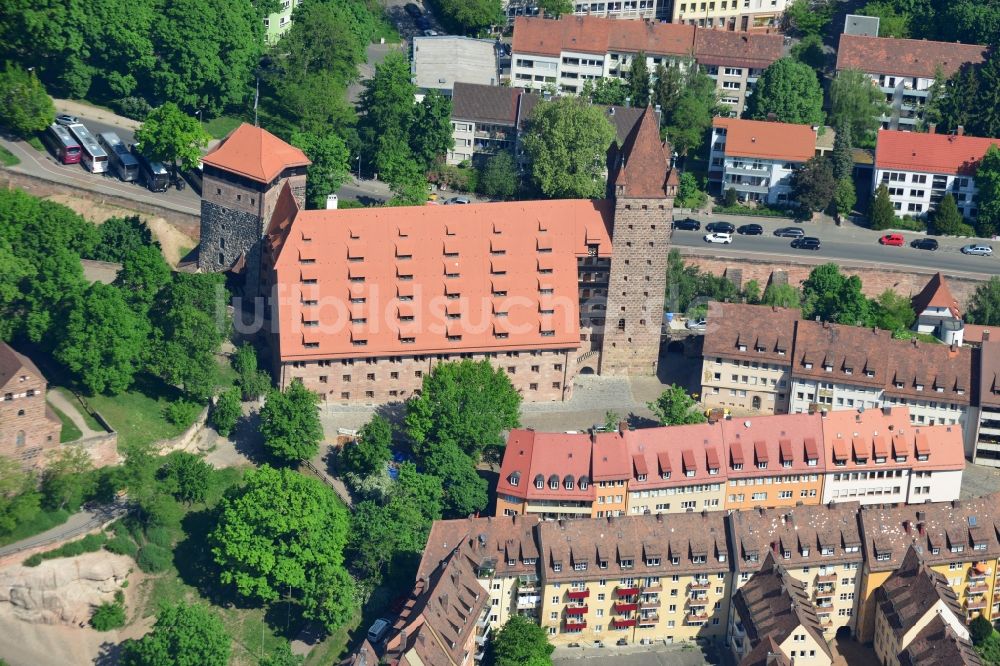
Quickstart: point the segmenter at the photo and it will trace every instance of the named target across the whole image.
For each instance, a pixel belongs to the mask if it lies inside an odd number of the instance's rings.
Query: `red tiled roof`
[[[541,499],[594,500],[594,486],[590,484],[592,449],[591,437],[587,434],[543,433],[527,430],[512,430],[509,436],[498,483],[497,492],[534,500]],[[511,482],[511,477],[515,472],[519,475],[518,483],[515,487]],[[588,480],[588,487],[580,489],[580,478]],[[630,472],[627,458],[623,461],[627,469],[624,478],[629,478]],[[554,479],[558,481],[558,489],[550,489],[550,482]],[[566,489],[566,479],[572,479],[572,489]],[[542,488],[537,487],[537,480],[542,480]]]
[[[664,177],[671,174],[669,145],[661,141],[657,117],[651,106],[647,107],[641,120],[629,136],[621,150],[616,175],[613,180],[616,188],[621,188],[618,196],[641,198],[661,198],[665,196],[667,182]]]
[[[726,471],[721,469],[717,474],[709,474],[710,455],[718,459],[724,449],[721,423],[709,424],[702,424],[626,430],[624,436],[630,454],[635,458],[645,458],[647,469],[658,470],[658,474],[650,474],[645,481],[629,481],[638,489],[653,489],[724,480]],[[661,474],[670,471],[670,479],[664,479]],[[691,469],[696,473],[690,477],[684,474]]]
[[[876,148],[875,163],[876,169],[891,169],[931,173],[958,175],[974,175],[979,162],[991,145],[1000,146],[1000,139],[995,139],[966,136],[908,132],[884,129],[879,131]]]
[[[814,472],[822,469],[820,460],[822,456],[817,443],[823,438],[821,418],[818,414],[790,414],[741,418],[721,421],[723,437],[732,464],[743,465],[743,470],[728,470],[729,477],[765,475],[774,475],[774,469],[782,470],[784,461],[790,461],[792,465],[787,473]],[[756,468],[758,462],[768,462],[768,469],[764,471]],[[817,465],[808,465],[809,457],[817,461]],[[812,454],[806,453],[811,448]]]
[[[751,157],[798,162],[805,162],[815,155],[816,145],[816,132],[808,125],[718,117],[713,119],[713,126],[726,128],[725,154],[737,157]]]
[[[957,301],[951,292],[942,274],[938,271],[927,283],[920,293],[913,297],[911,301],[914,311],[919,317],[928,307],[948,309],[955,318],[961,319],[962,315]]]
[[[711,29],[696,28],[694,56],[698,63],[704,66],[731,66],[764,69],[782,57],[784,37],[776,34],[758,34]]]
[[[4,386],[16,376],[27,372],[33,374],[44,382],[45,378],[34,363],[26,356],[16,351],[5,342],[0,339],[0,387]]]
[[[597,481],[608,480],[624,480],[632,477],[632,469],[629,458],[626,441],[617,431],[607,433],[597,433],[594,437],[592,467],[593,480]]]
[[[884,74],[932,79],[939,67],[945,79],[958,71],[964,63],[978,64],[984,61],[987,50],[985,46],[956,43],[841,34],[837,53],[837,70],[855,69],[874,74]]]
[[[243,122],[202,159],[204,163],[264,183],[269,183],[286,168],[298,166],[307,166],[312,163],[301,150],[289,144],[263,129]]]
[[[531,348],[576,349],[579,345],[577,256],[586,256],[589,244],[598,245],[598,255],[610,254],[611,201],[551,200],[484,204],[303,211],[280,201],[269,235],[275,275],[279,329],[279,352],[282,360],[458,352]],[[540,243],[551,244],[551,253],[539,252]],[[412,292],[412,300],[399,300]],[[399,318],[412,314],[412,321]]]
[[[611,51],[622,52],[636,52],[642,50],[649,55],[670,55],[683,56],[692,53],[694,42],[694,28],[686,25],[637,21],[623,21],[598,17],[565,15],[556,20],[532,17],[515,17],[512,46],[513,53],[549,56],[558,56],[563,50],[584,53],[605,54]]]

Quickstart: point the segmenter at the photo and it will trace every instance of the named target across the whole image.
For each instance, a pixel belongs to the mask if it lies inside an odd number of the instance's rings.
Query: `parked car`
[[[745,224],[737,228],[737,233],[744,235],[763,235],[763,227],[758,224]]]
[[[878,242],[883,245],[894,246],[900,247],[904,245],[904,237],[900,234],[887,234],[879,238]]]
[[[938,240],[931,238],[919,238],[911,241],[910,245],[912,248],[926,250],[934,251],[938,249],[939,245]]]
[[[735,226],[727,222],[718,221],[707,224],[706,231],[711,232],[716,232],[728,234],[732,234],[735,230]]]
[[[969,255],[988,256],[992,256],[993,250],[991,246],[984,244],[969,244],[961,248],[961,252]]]
[[[391,623],[387,620],[383,618],[379,618],[370,627],[367,634],[368,641],[373,645],[377,645],[384,638],[391,626]]]
[[[457,197],[453,197],[448,199],[444,202],[446,205],[453,204],[470,204],[471,200],[466,197],[459,196]]]
[[[405,12],[415,19],[422,16],[422,11],[416,4],[412,3],[407,3],[404,7]]]
[[[715,232],[707,234],[703,237],[705,242],[719,244],[731,244],[733,239],[730,233]]]
[[[60,114],[55,117],[55,122],[63,126],[67,126],[80,123],[80,119],[75,116],[67,114]]]
[[[685,324],[685,328],[689,330],[706,330],[707,322],[704,318],[700,318],[696,320],[692,319],[688,320]]]
[[[432,29],[426,29],[424,30],[423,31],[423,35],[427,37],[439,36],[438,32]]]
[[[801,238],[805,236],[805,232],[801,228],[795,227],[783,227],[775,230],[774,235],[780,237]]]
[[[675,220],[673,224],[673,228],[679,230],[696,231],[700,230],[701,226],[700,222],[690,218],[685,218],[687,219]]]
[[[791,247],[797,249],[819,251],[821,243],[819,238],[806,236],[793,240],[791,243]]]

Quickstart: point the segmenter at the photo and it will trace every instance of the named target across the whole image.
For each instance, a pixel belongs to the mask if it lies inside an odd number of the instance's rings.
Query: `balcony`
[[[724,185],[727,190],[730,186],[738,192],[746,192],[767,194],[770,190],[770,188],[767,184],[761,185],[753,185],[745,183],[727,182]]]
[[[697,614],[696,613],[692,613],[687,616],[685,620],[685,623],[690,626],[700,626],[707,622],[709,618],[707,613],[702,612]]]
[[[479,621],[477,621],[475,626],[480,629],[488,627],[489,623],[488,616],[484,615]]]
[[[980,598],[974,599],[967,599],[965,603],[966,609],[970,611],[981,611],[987,607],[987,603],[985,598]]]
[[[819,600],[815,605],[818,611],[825,609],[832,609],[833,605],[832,601],[819,602]]]
[[[992,573],[991,568],[986,566],[986,564],[981,562],[977,562],[970,567],[968,575],[970,581],[980,581],[985,580],[986,576]]]
[[[485,656],[485,649],[479,651],[475,654],[474,658],[476,662],[482,662]]]
[[[966,594],[971,596],[978,595],[982,595],[987,593],[989,589],[988,585],[984,582],[982,583],[972,584],[968,586],[966,590]]]
[[[488,634],[481,635],[477,635],[475,639],[476,644],[480,647],[484,646],[488,639]]]
[[[567,597],[572,600],[580,600],[587,599],[590,595],[589,589],[584,589],[582,590],[569,590],[567,593]]]
[[[613,606],[613,612],[618,613],[629,613],[638,610],[639,606],[637,603],[628,603],[616,602]]]
[[[539,595],[520,595],[517,600],[517,610],[527,610],[536,608],[539,606],[541,599]]]
[[[660,619],[658,615],[646,615],[638,619],[638,627],[653,627],[658,623]]]
[[[581,631],[587,628],[587,621],[573,621],[567,620],[564,624],[564,629],[567,631]]]
[[[693,591],[700,590],[706,590],[710,589],[711,585],[710,581],[707,579],[702,579],[691,583],[689,588]]]
[[[646,586],[642,587],[641,590],[643,594],[652,593],[657,593],[662,592],[663,588],[661,584],[656,584],[658,585]]]
[[[611,629],[622,629],[631,627],[635,627],[637,623],[637,619],[616,619],[611,622]]]
[[[834,590],[828,586],[827,588],[817,589],[815,595],[817,599],[826,598],[832,598],[834,595]]]
[[[636,595],[640,592],[638,587],[617,587],[616,590],[616,594],[623,597]]]
[[[655,610],[659,609],[661,605],[659,600],[654,601],[642,601],[639,606],[640,610],[644,611]]]
[[[566,606],[565,611],[566,615],[572,616],[574,615],[578,616],[583,615],[587,613],[589,609],[587,605],[579,605],[577,606]]]
[[[837,574],[831,574],[827,575],[823,575],[817,576],[816,581],[818,585],[835,583],[837,580]]]
[[[770,171],[770,166],[763,166],[759,168],[754,168],[750,166],[744,166],[740,167],[728,165],[724,168],[727,174],[736,174],[754,176],[766,176]]]

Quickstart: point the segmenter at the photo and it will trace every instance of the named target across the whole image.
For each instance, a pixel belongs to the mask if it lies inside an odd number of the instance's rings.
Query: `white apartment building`
[[[721,194],[731,188],[735,190],[740,200],[772,204],[786,204],[792,201],[792,174],[816,153],[816,132],[811,126],[732,118],[714,118],[713,125],[709,169],[709,180]]]
[[[838,49],[837,70],[855,69],[867,73],[885,96],[890,110],[881,120],[884,129],[914,130],[921,120],[937,73],[948,79],[966,63],[982,63],[988,48],[984,46],[922,40],[901,39],[842,34]]]
[[[688,24],[706,28],[724,29],[730,31],[767,31],[776,30],[780,27],[781,17],[788,3],[787,0],[674,0],[671,22]]]
[[[946,193],[951,193],[961,213],[970,220],[977,216],[975,174],[976,166],[991,145],[1000,145],[1000,140],[967,136],[960,131],[950,135],[923,133],[912,133],[894,130],[880,130],[876,147],[873,192],[885,184],[897,215],[924,218],[935,209]]]
[[[980,380],[979,403],[974,426],[975,432],[975,440],[974,453],[972,458],[974,463],[996,467],[1000,467],[1000,341],[990,341],[988,333],[984,338],[980,353]]]

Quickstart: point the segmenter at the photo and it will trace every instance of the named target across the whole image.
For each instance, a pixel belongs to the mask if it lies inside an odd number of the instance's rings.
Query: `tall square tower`
[[[665,297],[667,259],[671,236],[673,204],[679,178],[670,165],[670,147],[660,139],[658,116],[651,108],[647,108],[641,120],[620,149],[612,151],[610,158],[609,182],[615,204],[614,223],[612,231],[612,254],[600,368],[601,375],[656,375]]]

